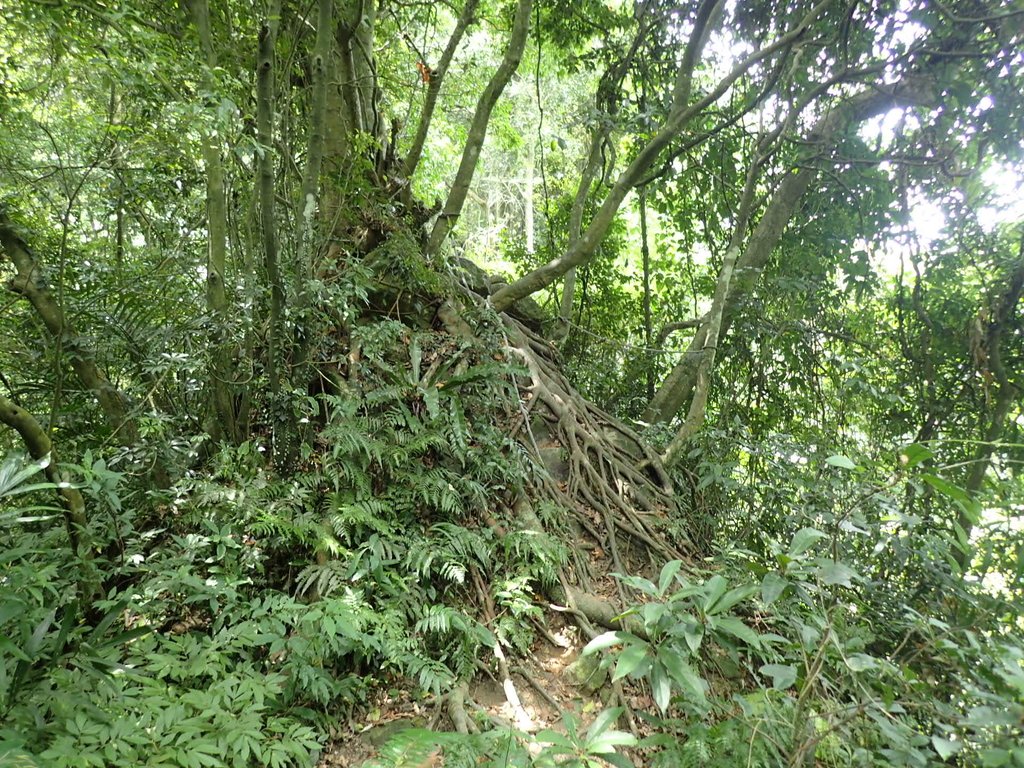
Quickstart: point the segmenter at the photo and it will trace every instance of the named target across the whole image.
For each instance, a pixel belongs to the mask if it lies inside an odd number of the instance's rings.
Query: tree
[[[858,606],[903,618],[899,605],[937,616],[930,593],[954,588],[958,609],[979,598],[963,574],[983,570],[971,534],[990,537],[980,509],[1019,488],[1011,445],[1019,432],[1021,240],[1012,223],[982,225],[988,169],[1019,165],[1020,11],[986,3],[700,2],[366,2],[362,0],[72,3],[7,0],[1,48],[0,253],[13,303],[5,311],[1,419],[17,431],[32,456],[103,456],[81,470],[96,505],[111,504],[112,534],[68,488],[60,492],[75,554],[100,560],[108,589],[146,581],[124,564],[199,538],[261,553],[237,557],[239,582],[300,592],[345,626],[309,653],[282,639],[298,665],[280,697],[298,708],[342,694],[333,672],[371,661],[444,693],[453,726],[468,731],[464,687],[485,650],[508,680],[507,649],[526,644],[525,613],[536,597],[568,608],[588,633],[611,628],[664,713],[676,694],[706,715],[703,682],[656,649],[674,642],[653,608],[622,618],[640,594],[666,616],[695,600],[682,659],[707,638],[738,657],[740,644],[773,670],[764,698],[793,726],[766,764],[810,764],[824,739],[806,729],[809,697],[829,698],[817,677],[826,663],[837,681],[863,661],[867,646],[844,634],[834,659],[827,638],[843,634],[839,590],[856,591]],[[731,609],[755,593],[710,577],[667,599],[681,560],[703,555],[722,544],[715,567],[732,568],[731,550],[746,552],[766,607],[788,592],[825,597],[792,604],[826,639],[775,660]],[[468,203],[490,178],[521,165],[523,226],[483,257],[514,264],[519,273],[498,277],[463,257]],[[919,716],[943,755],[947,720],[978,754],[988,744],[962,710],[973,650],[958,657],[957,677]],[[938,201],[949,226],[927,248],[913,225],[916,200]],[[845,690],[866,743],[884,731],[854,681]],[[899,670],[908,641],[878,631],[873,655]],[[909,549],[889,527],[927,520],[928,554]],[[174,627],[158,600],[215,585],[156,590],[139,614]],[[140,509],[129,515],[110,495],[111,467],[123,473]],[[864,531],[907,567],[899,574],[873,562]],[[915,277],[880,275],[871,262],[895,253]],[[797,657],[809,658],[792,710],[774,695],[795,685]],[[901,487],[898,522],[882,509],[887,483]],[[828,702],[828,733],[847,733],[848,721]],[[889,481],[880,445],[905,451]],[[215,593],[256,622],[266,618],[232,594]],[[813,482],[780,460],[787,455],[818,468]],[[152,528],[168,531],[158,547],[131,544]],[[287,603],[295,628],[312,614]],[[776,615],[788,638],[808,637]],[[331,657],[332,674],[308,671]],[[810,559],[819,538],[833,545]],[[592,538],[594,558],[575,545]]]

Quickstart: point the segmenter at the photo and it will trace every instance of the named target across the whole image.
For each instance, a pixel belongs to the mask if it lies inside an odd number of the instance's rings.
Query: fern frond
[[[414,768],[430,764],[430,760],[438,748],[441,735],[430,730],[410,728],[399,732],[385,743],[381,748],[377,758],[365,764],[369,768]]]

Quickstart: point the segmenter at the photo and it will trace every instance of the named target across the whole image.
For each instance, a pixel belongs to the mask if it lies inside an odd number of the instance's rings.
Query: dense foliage
[[[391,1],[0,0],[0,274],[6,290],[0,322],[0,766],[309,766],[370,757],[370,765],[709,766],[1024,766],[1024,206],[1024,11],[1010,1],[901,2],[532,0]],[[402,718],[408,726],[360,753],[370,723]],[[574,661],[556,675],[539,660],[554,648]],[[500,707],[477,700],[488,679],[502,691]]]

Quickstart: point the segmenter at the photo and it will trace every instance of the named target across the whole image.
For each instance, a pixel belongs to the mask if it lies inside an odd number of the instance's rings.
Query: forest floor
[[[523,708],[518,713],[511,704],[502,679],[492,667],[480,664],[480,672],[469,685],[466,700],[467,713],[478,722],[488,722],[492,725],[510,725],[532,734],[547,729],[564,732],[563,717],[569,712],[577,719],[583,732],[602,710],[617,703],[616,694],[607,682],[607,671],[597,669],[598,656],[581,671],[573,668],[588,640],[578,626],[559,610],[549,609],[545,615],[544,625],[527,655],[508,659],[512,684]],[[338,727],[322,756],[317,768],[354,768],[373,758],[384,743],[406,728],[429,728],[443,731],[452,729],[444,699],[417,693],[413,684],[380,690],[364,710],[355,714],[348,724]],[[639,685],[623,685],[630,708],[642,710],[653,707],[649,694]],[[607,590],[607,599],[614,599],[615,583],[611,576],[601,579],[602,591]],[[589,672],[593,675],[588,679],[581,679]]]

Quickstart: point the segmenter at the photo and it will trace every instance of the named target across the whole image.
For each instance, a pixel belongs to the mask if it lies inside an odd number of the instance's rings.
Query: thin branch
[[[423,77],[427,80],[428,87],[416,133],[404,164],[404,173],[406,178],[410,178],[414,173],[419,162],[442,85],[459,44],[466,30],[473,22],[480,0],[466,0],[436,69],[424,71]],[[424,68],[428,66],[425,60],[420,61]]]

